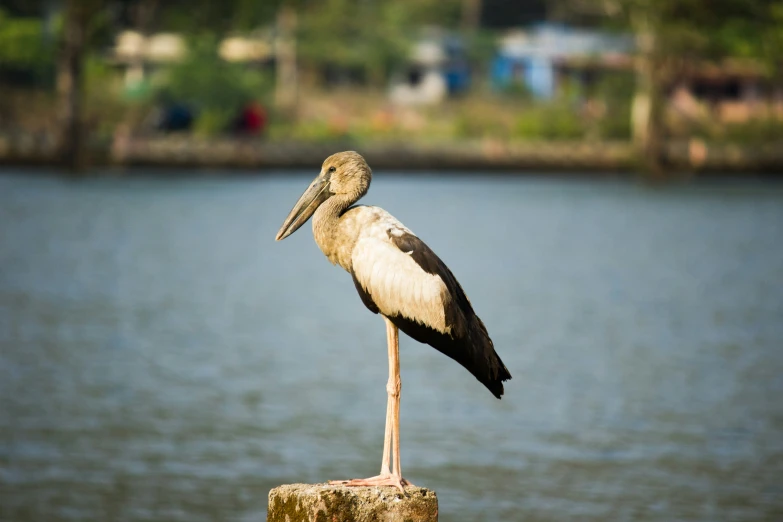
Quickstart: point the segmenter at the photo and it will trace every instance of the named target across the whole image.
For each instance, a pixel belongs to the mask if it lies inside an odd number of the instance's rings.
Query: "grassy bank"
[[[268,108],[268,124],[262,136],[238,136],[209,120],[186,132],[162,133],[149,126],[155,106],[154,98],[121,99],[118,84],[108,81],[103,93],[92,87],[84,124],[89,132],[89,155],[91,165],[138,165],[176,167],[314,168],[328,155],[338,150],[353,149],[364,153],[375,168],[448,170],[467,169],[607,172],[636,170],[635,152],[631,144],[627,97],[609,98],[621,89],[608,85],[587,101],[565,95],[549,102],[534,101],[522,92],[490,93],[448,100],[435,106],[407,107],[391,104],[385,91],[303,90],[295,111],[284,113]],[[783,124],[774,120],[727,125],[710,125],[705,118],[699,122],[671,124],[670,138],[663,152],[665,165],[673,172],[783,171]],[[46,93],[16,91],[3,98],[0,108],[6,117],[0,128],[0,162],[7,164],[57,164],[56,99]]]

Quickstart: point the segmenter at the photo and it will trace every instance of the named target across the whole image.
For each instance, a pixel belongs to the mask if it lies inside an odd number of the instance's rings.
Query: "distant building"
[[[587,81],[589,75],[603,68],[625,68],[630,66],[634,44],[632,36],[569,28],[565,26],[549,24],[539,24],[527,30],[511,31],[499,41],[497,54],[492,65],[492,81],[494,86],[501,89],[517,85],[524,86],[535,98],[546,99],[551,98],[556,94],[560,80],[567,77],[582,83]]]
[[[709,114],[724,122],[742,123],[757,118],[783,118],[783,85],[779,82],[774,82],[761,64],[747,60],[727,59],[719,64],[711,63],[704,63],[692,66],[686,69],[671,87],[670,103],[677,116],[692,120],[696,120]]]
[[[114,45],[110,50],[108,56],[110,62],[123,70],[126,87],[130,88],[145,81],[150,73],[156,68],[180,61],[185,58],[188,51],[184,36],[173,33],[160,33],[149,35],[144,35],[136,31],[126,30],[118,33]],[[273,45],[270,37],[266,35],[256,37],[230,36],[220,42],[217,51],[224,60],[232,62],[248,62],[259,63],[271,61],[273,56]]]
[[[117,34],[114,47],[109,51],[109,60],[113,64],[123,70],[125,87],[132,88],[144,82],[148,74],[157,66],[178,61],[184,58],[186,54],[186,47],[184,38],[178,34],[168,33],[162,33],[146,36],[136,31],[126,30]]]
[[[407,105],[426,105],[440,102],[448,96],[455,96],[465,93],[470,85],[470,70],[463,41],[459,37],[438,29],[431,28],[425,31],[425,35],[414,44],[409,61],[402,72],[391,82],[390,97],[394,102]]]

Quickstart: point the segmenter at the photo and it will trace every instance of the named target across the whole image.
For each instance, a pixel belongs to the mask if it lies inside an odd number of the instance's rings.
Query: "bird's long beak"
[[[276,242],[284,239],[295,232],[298,229],[311,217],[320,204],[334,194],[329,190],[330,184],[330,173],[322,171],[309,186],[299,199],[285,220],[282,226],[276,236]]]

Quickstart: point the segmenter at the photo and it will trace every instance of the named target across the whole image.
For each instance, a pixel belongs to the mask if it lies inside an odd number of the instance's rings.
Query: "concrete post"
[[[438,501],[434,491],[414,486],[407,487],[404,497],[395,487],[348,487],[339,485],[317,484],[292,484],[280,486],[271,490],[269,496],[267,522],[297,522],[336,521],[367,522],[373,521],[392,522],[436,522],[438,518]]]

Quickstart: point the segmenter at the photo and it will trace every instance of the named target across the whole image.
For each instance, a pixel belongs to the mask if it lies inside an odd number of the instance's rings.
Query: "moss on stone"
[[[437,495],[432,491],[414,486],[407,486],[405,496],[393,487],[349,487],[340,485],[318,484],[289,484],[272,489],[269,494],[267,522],[368,522],[372,521],[391,522],[437,522],[438,514]]]

